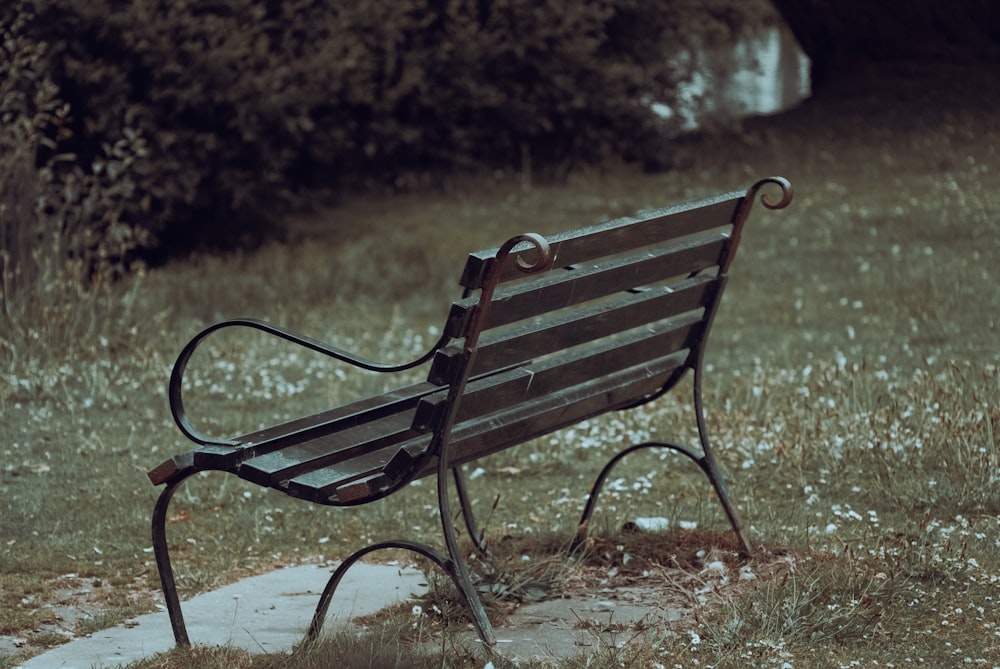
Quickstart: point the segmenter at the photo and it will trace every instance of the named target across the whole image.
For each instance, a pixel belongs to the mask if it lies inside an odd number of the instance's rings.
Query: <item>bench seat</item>
[[[427,458],[434,416],[445,400],[446,389],[424,382],[313,416],[314,421],[296,420],[235,438],[232,445],[204,445],[168,459],[148,474],[157,485],[190,471],[229,471],[252,483],[272,488],[314,503],[337,506],[367,503],[392,492],[400,481],[432,475],[438,467],[436,458]],[[470,396],[475,399],[453,428],[451,466],[461,465],[606,412],[609,406],[626,407],[660,390],[666,378],[683,365],[685,354],[675,354],[597,381],[587,380],[556,392],[548,392],[544,376],[524,367],[473,380],[469,387]],[[529,392],[545,395],[543,402],[519,403],[496,411],[489,408],[498,392],[523,394]],[[540,381],[532,391],[533,377]]]

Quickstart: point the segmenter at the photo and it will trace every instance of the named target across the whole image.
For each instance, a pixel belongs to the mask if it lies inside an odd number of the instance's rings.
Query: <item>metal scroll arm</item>
[[[481,285],[481,293],[465,336],[462,370],[458,378],[451,383],[446,404],[448,408],[435,430],[431,450],[438,458],[437,487],[440,520],[450,565],[449,574],[468,603],[476,627],[485,645],[491,648],[497,640],[470,576],[459,546],[449,499],[449,469],[460,481],[461,471],[450,463],[450,438],[467,384],[476,360],[479,335],[488,323],[494,292],[503,274],[505,264],[509,256],[517,247],[526,242],[534,248],[535,258],[529,262],[519,255],[517,259],[517,269],[524,274],[547,270],[552,264],[552,255],[548,242],[540,235],[529,233],[510,238],[498,251],[492,260]],[[458,483],[460,500],[470,531],[475,524],[468,524],[470,510],[463,483]]]
[[[763,193],[760,198],[761,204],[766,208],[772,210],[783,209],[791,203],[794,194],[792,186],[786,178],[778,176],[773,176],[760,179],[749,188],[746,194],[740,201],[734,213],[732,221],[733,227],[728,252],[721,266],[723,273],[729,267],[738,247],[743,227],[757,198],[758,193],[767,185],[776,185],[781,190],[781,198],[774,202],[767,193]]]
[[[494,291],[499,283],[503,272],[503,267],[509,256],[519,246],[526,243],[534,247],[535,257],[531,263],[521,255],[517,255],[516,262],[517,269],[526,275],[546,270],[551,266],[553,260],[551,250],[547,240],[537,233],[525,233],[511,238],[498,250],[487,270],[481,288],[481,294],[468,330],[465,346],[467,350],[473,350],[477,347],[479,335],[488,321],[488,315],[491,308]]]
[[[284,328],[255,319],[237,319],[217,323],[203,330],[190,341],[181,352],[173,367],[168,390],[171,412],[175,422],[183,434],[196,444],[232,446],[236,444],[228,440],[212,439],[202,434],[193,424],[186,414],[183,401],[183,375],[189,361],[196,349],[209,335],[218,330],[230,327],[249,327],[280,338],[365,370],[381,372],[400,372],[420,365],[428,361],[440,347],[446,343],[448,338],[445,334],[435,343],[431,349],[414,361],[397,365],[385,364],[369,360],[311,338],[297,334]]]
[[[772,201],[765,192],[761,197],[761,202],[764,207],[773,210],[785,208],[792,200],[794,194],[791,184],[786,178],[778,176],[762,178],[749,188],[746,197],[751,204],[758,192],[767,184],[775,184],[781,188],[781,199],[776,202]]]

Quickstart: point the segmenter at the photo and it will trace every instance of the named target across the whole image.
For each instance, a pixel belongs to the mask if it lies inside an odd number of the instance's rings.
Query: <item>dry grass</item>
[[[678,146],[679,171],[649,176],[621,166],[575,173],[566,183],[524,190],[515,182],[465,184],[446,193],[359,200],[293,226],[293,244],[270,246],[253,255],[194,259],[83,293],[56,279],[3,324],[0,391],[5,439],[0,477],[0,633],[24,637],[35,648],[62,640],[43,621],[66,574],[103,582],[101,625],[154,606],[157,584],[147,535],[154,494],[143,471],[185,446],[170,421],[163,396],[170,364],[181,343],[211,319],[247,315],[264,317],[379,359],[408,360],[434,341],[464,253],[526,230],[551,231],[745,184],[764,174],[783,173],[794,182],[798,196],[789,211],[752,219],[713,335],[706,395],[710,427],[753,535],[764,547],[791,549],[798,567],[783,580],[762,579],[724,607],[699,615],[686,630],[586,659],[567,660],[564,667],[738,667],[965,666],[994,666],[1000,653],[1000,543],[998,317],[1000,122],[947,70],[938,89],[858,85],[851,97],[828,98],[778,120],[749,123],[739,143]],[[171,534],[184,593],[206,590],[278,562],[337,557],[388,532],[433,540],[437,526],[431,486],[415,486],[370,508],[323,510],[219,475],[194,480],[175,502]],[[494,457],[472,483],[481,506],[501,497],[488,531],[493,540],[570,536],[592,476],[619,441],[660,435],[692,439],[690,407],[667,397],[653,409],[590,423]],[[210,347],[192,365],[201,422],[217,431],[244,430],[368,391],[382,379],[347,375],[334,365],[250,338],[232,337]],[[690,463],[647,453],[623,464],[594,518],[595,534],[610,537],[628,519],[653,516],[714,532],[726,524]],[[304,655],[251,657],[224,649],[154,658],[143,666],[308,666]],[[384,646],[390,665],[397,646],[377,635],[359,640],[342,637],[315,657],[370,656]],[[478,666],[469,658],[449,654],[451,666]],[[80,622],[74,631],[82,634],[98,623]]]

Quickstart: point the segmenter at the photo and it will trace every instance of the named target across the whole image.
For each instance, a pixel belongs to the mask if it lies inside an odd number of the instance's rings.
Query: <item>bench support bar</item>
[[[604,483],[611,471],[625,456],[638,450],[657,447],[671,449],[684,455],[696,463],[706,476],[713,487],[737,539],[741,554],[746,557],[752,556],[753,548],[744,528],[741,514],[733,502],[724,478],[713,453],[704,416],[701,384],[703,348],[700,348],[696,359],[693,386],[694,409],[701,448],[701,454],[684,445],[670,442],[647,442],[633,445],[621,451],[608,462],[595,481],[581,517],[576,536],[571,544],[570,551],[576,550],[586,538],[590,519]]]
[[[467,578],[463,579],[460,572],[456,568],[456,562],[441,552],[421,543],[403,540],[391,540],[368,546],[350,556],[339,565],[326,585],[307,633],[306,642],[312,642],[316,640],[321,630],[336,589],[350,567],[367,554],[378,550],[389,549],[402,549],[415,552],[434,562],[450,577],[462,596],[473,615],[474,623],[483,642],[490,649],[495,641],[485,610],[478,597],[470,593],[471,583]]]
[[[454,482],[464,521],[470,538],[480,555],[487,557],[491,554],[485,542],[484,532],[480,528],[473,513],[468,490],[467,479],[462,466],[453,468]]]
[[[472,614],[473,622],[486,648],[492,648],[495,643],[495,636],[485,610],[465,567],[456,545],[449,545],[450,552],[454,553],[455,559],[423,543],[401,540],[393,540],[370,545],[353,554],[337,567],[324,589],[305,638],[306,643],[315,641],[320,632],[336,589],[349,568],[362,557],[376,550],[389,549],[406,549],[422,555],[437,564],[452,580]],[[155,557],[166,606],[177,647],[191,647],[184,619],[171,563],[166,533],[167,513],[170,502],[180,485],[195,472],[182,474],[168,483],[156,502],[152,519],[152,538]],[[450,515],[444,523],[450,526]],[[454,538],[453,527],[450,533]]]
[[[178,647],[191,647],[183,616],[170,559],[166,535],[166,513],[172,497],[183,481],[194,473],[193,471],[175,478],[168,483],[156,502],[152,519],[152,538],[155,557],[167,609],[176,643]]]
[[[620,452],[606,464],[593,485],[579,523],[577,532],[570,546],[569,552],[572,553],[578,549],[586,539],[590,520],[604,483],[615,466],[628,455],[636,451],[651,448],[667,448],[683,454],[695,462],[703,471],[711,483],[731,525],[740,547],[740,552],[745,556],[751,556],[752,546],[744,531],[742,519],[738,510],[732,502],[724,480],[713,458],[708,455],[700,455],[687,446],[668,442],[645,442],[628,447]]]

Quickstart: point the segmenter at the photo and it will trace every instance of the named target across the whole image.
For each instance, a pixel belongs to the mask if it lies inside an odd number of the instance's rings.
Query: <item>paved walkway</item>
[[[498,653],[516,660],[564,658],[593,653],[620,640],[625,629],[631,638],[637,629],[662,630],[686,615],[685,606],[655,594],[650,587],[619,587],[593,589],[561,598],[524,605],[495,629]],[[238,582],[182,602],[190,639],[194,644],[238,647],[257,652],[285,652],[302,640],[321,592],[332,570],[329,566],[306,565],[286,568]],[[146,615],[55,648],[24,662],[14,669],[115,669],[174,647],[168,615],[162,612]],[[426,584],[422,573],[415,569],[358,563],[349,570],[331,605],[326,631],[360,616],[371,614],[422,591]],[[460,632],[455,637],[472,648],[481,644],[474,631]]]
[[[200,645],[229,645],[259,652],[274,652],[288,650],[302,639],[324,586],[331,572],[329,567],[308,565],[287,568],[244,580],[183,602],[183,610],[191,642]],[[139,617],[125,624],[97,632],[87,637],[76,639],[24,662],[18,669],[112,669],[172,648],[174,644],[169,619],[165,611]],[[416,569],[358,563],[351,568],[342,582],[330,610],[329,626],[378,611],[421,590],[425,578]]]

